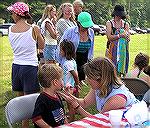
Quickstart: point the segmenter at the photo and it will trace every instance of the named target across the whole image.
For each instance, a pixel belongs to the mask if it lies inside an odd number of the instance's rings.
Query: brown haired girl
[[[143,80],[147,82],[149,85],[150,87],[150,76],[148,76],[148,75],[144,73],[144,69],[148,66],[149,62],[149,56],[145,54],[141,53],[140,53],[135,57],[134,66],[133,64],[133,69],[129,72],[127,73],[126,77],[138,78]]]

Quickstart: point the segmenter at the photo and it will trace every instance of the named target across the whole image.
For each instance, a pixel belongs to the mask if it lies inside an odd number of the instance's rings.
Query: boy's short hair
[[[39,66],[38,76],[39,82],[42,87],[49,88],[51,86],[51,82],[56,79],[59,79],[63,77],[63,71],[61,67],[56,65],[57,64],[46,64],[42,65],[40,68]]]

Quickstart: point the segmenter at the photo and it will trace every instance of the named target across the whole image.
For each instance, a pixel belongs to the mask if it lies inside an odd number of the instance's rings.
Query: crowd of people
[[[149,71],[148,65],[149,63],[149,56],[142,53],[140,53],[136,56],[134,64],[134,69],[128,72],[129,54],[129,49],[128,47],[130,39],[129,28],[129,24],[124,20],[126,17],[124,7],[120,5],[116,5],[112,14],[113,19],[106,22],[106,26],[107,30],[106,34],[108,39],[106,53],[106,57],[93,58],[94,50],[94,32],[91,28],[94,24],[91,15],[87,12],[83,10],[84,6],[82,0],[76,0],[72,3],[63,3],[57,11],[55,5],[47,5],[44,10],[42,16],[37,25],[30,23],[31,17],[28,5],[22,2],[17,2],[7,8],[11,14],[15,24],[9,28],[9,38],[11,46],[13,50],[14,58],[12,66],[12,90],[17,92],[19,97],[20,96],[38,92],[41,92],[35,104],[35,108],[32,117],[35,127],[40,127],[44,128],[55,127],[74,120],[74,116],[77,110],[83,117],[92,115],[84,109],[96,103],[97,110],[101,113],[116,109],[124,108],[136,103],[139,102],[131,92],[126,88],[125,84],[121,81],[120,77],[136,77],[146,81],[150,86],[150,76],[148,75]],[[79,98],[80,87],[83,80],[91,86],[90,90],[84,98]],[[70,118],[66,119],[62,98],[67,101],[68,113]],[[28,128],[29,124],[28,120],[22,120],[22,128]],[[39,63],[38,60],[37,54],[39,54]]]

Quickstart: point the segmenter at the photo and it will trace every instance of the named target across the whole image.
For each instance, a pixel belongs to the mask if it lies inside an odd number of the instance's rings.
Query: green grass
[[[14,97],[14,95],[11,90],[11,66],[13,58],[12,51],[8,39],[7,35],[6,37],[0,37],[0,99],[1,97],[0,104],[0,128],[8,128],[6,121],[4,112],[4,108],[7,102]],[[150,57],[150,34],[137,34],[131,36],[131,40],[129,44],[129,52],[130,56],[129,69],[131,69],[134,61],[135,56],[140,52],[148,54]],[[106,43],[107,41],[106,36],[97,36],[96,35],[95,40],[94,57],[104,56],[105,55]],[[84,97],[87,93],[89,89],[89,87],[87,86],[83,86],[82,88],[81,97]],[[96,107],[93,107],[87,110],[94,114],[96,112],[94,108]]]

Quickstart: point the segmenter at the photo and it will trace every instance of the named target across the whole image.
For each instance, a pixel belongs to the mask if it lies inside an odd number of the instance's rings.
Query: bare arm
[[[60,95],[61,96],[69,103],[73,105],[74,106],[76,106],[76,104],[80,104],[83,108],[86,108],[96,103],[95,98],[95,90],[91,89],[90,89],[89,93],[86,95],[84,99],[82,98],[78,98],[69,93],[65,91],[63,92],[65,93],[58,92]]]
[[[118,35],[114,35],[110,34],[112,33],[112,26],[110,21],[109,20],[106,24],[106,34],[107,38],[109,41],[118,40],[119,38],[119,36]]]
[[[126,37],[126,38],[129,43],[130,39],[130,35],[129,28],[129,24],[127,22],[125,26],[125,31],[127,32]]]
[[[79,80],[77,72],[76,72],[73,70],[69,72],[72,74],[72,75],[74,79],[75,83],[75,85],[79,85]]]
[[[41,120],[38,120],[35,122],[39,127],[44,128],[53,128],[47,124],[43,119],[39,119]]]
[[[90,89],[89,93],[86,95],[84,99],[78,99],[78,103],[84,108],[88,108],[90,106],[96,103],[95,96],[95,90],[91,89]]]
[[[44,49],[44,39],[38,26],[34,26],[33,30],[34,28],[33,33],[33,39],[37,41],[38,45],[38,49]]]
[[[57,38],[57,33],[55,28],[53,24],[47,21],[45,24],[46,29],[48,30],[52,38],[55,39]]]
[[[107,111],[119,109],[125,107],[126,101],[123,97],[117,95],[115,96],[114,96],[109,99],[108,99],[103,108],[101,112],[102,112],[102,113]]]

